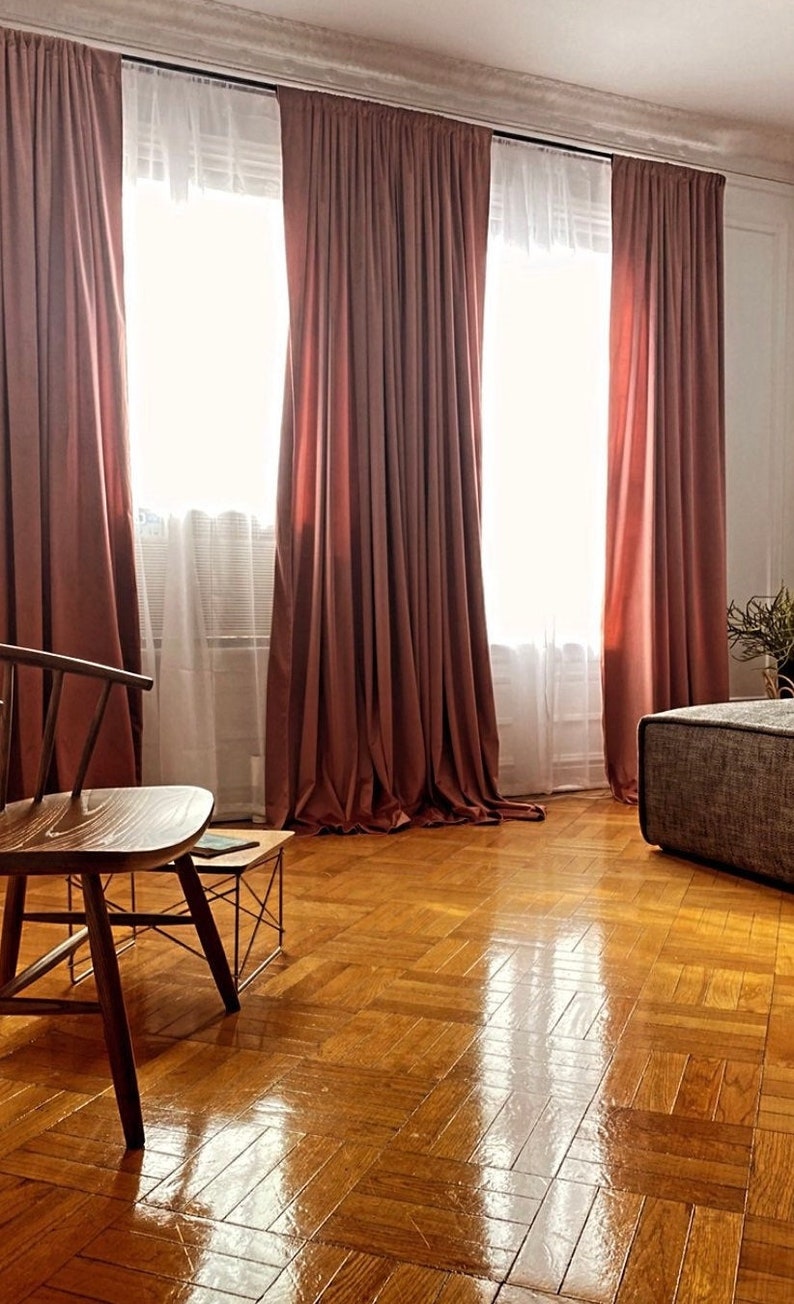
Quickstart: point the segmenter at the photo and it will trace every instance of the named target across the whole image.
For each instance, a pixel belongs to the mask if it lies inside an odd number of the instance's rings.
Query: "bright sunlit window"
[[[483,377],[483,545],[485,593],[500,742],[500,783],[507,794],[534,793],[599,786],[604,781],[601,727],[601,632],[605,553],[609,316],[611,265],[609,161],[519,142],[495,141],[492,150],[492,184],[486,287]]]
[[[484,563],[489,629],[492,641],[514,645],[541,639],[551,621],[557,641],[599,644],[603,587],[608,369],[609,254],[587,252],[530,254],[512,245],[495,250],[487,272],[499,285],[489,286],[484,397]]]
[[[127,312],[131,458],[136,512],[137,580],[143,666],[156,682],[144,703],[143,776],[148,783],[195,783],[212,790],[219,819],[262,816],[265,696],[274,575],[274,518],[288,319],[282,221],[280,123],[275,95],[197,75],[125,62],[122,75],[125,151],[124,192],[125,299]]]
[[[141,507],[163,515],[198,509],[213,514],[232,508],[272,523],[284,374],[286,316],[281,205],[279,199],[192,188],[187,203],[174,202],[166,181],[140,180],[126,191],[127,299],[131,444],[135,502]]]

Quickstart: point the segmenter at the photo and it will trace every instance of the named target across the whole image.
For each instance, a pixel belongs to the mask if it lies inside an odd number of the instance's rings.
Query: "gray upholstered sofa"
[[[639,726],[639,809],[641,828],[646,840],[667,850],[706,859],[794,884],[794,700],[745,701],[672,710],[644,717]]]

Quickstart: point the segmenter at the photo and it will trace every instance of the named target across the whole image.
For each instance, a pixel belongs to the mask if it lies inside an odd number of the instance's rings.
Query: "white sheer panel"
[[[155,677],[155,690],[144,698],[144,778],[151,782],[193,782],[210,788],[216,795],[216,816],[231,818],[262,815],[264,702],[273,576],[273,526],[287,325],[287,310],[280,184],[279,110],[273,96],[182,74],[124,65],[125,176],[125,291],[127,306],[131,453],[138,526],[138,554],[145,669]]]
[[[128,171],[137,179],[165,181],[172,201],[185,203],[196,188],[204,192],[267,196],[281,201],[281,164],[278,107],[275,96],[249,88],[156,68],[124,64],[125,151]]]
[[[492,154],[492,196],[487,274],[484,361],[484,479],[483,538],[486,596],[500,732],[500,785],[507,794],[550,792],[559,788],[591,788],[605,783],[601,731],[601,614],[604,573],[610,260],[610,164],[515,142],[494,142]]]

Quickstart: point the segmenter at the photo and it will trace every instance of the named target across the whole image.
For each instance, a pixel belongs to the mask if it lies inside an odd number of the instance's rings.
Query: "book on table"
[[[209,831],[203,834],[201,838],[194,846],[191,853],[203,858],[210,858],[259,847],[258,841],[239,835],[226,834]]]

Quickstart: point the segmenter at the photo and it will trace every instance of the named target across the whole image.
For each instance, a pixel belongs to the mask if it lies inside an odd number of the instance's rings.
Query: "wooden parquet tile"
[[[202,962],[159,937],[144,934],[121,960],[143,1097],[148,1148],[125,1155],[96,1020],[0,1020],[0,1301],[46,1304],[253,1301],[280,1304],[792,1304],[794,1290],[794,895],[645,847],[633,812],[600,793],[552,798],[546,823],[412,830],[390,837],[296,839],[288,849],[285,879],[286,948],[243,995],[240,1015],[224,1017]],[[41,881],[33,891],[42,904],[61,899],[59,883]],[[26,956],[42,949],[42,929],[29,928]],[[44,980],[54,994],[68,989],[64,971]],[[227,937],[229,906],[214,907]]]

